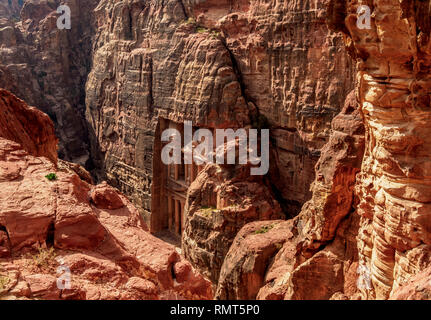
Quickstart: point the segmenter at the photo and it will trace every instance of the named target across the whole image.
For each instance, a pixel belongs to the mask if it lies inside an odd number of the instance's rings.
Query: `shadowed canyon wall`
[[[87,84],[87,117],[92,133],[92,154],[109,181],[131,196],[148,214],[161,206],[159,177],[163,168],[158,157],[158,122],[163,119],[179,124],[184,120],[192,120],[195,126],[209,128],[228,128],[271,126],[271,168],[270,173],[274,195],[288,216],[297,215],[303,203],[311,197],[309,187],[314,177],[314,166],[320,154],[319,150],[327,142],[331,120],[339,111],[347,94],[353,87],[353,69],[344,50],[341,36],[328,31],[325,22],[325,5],[320,1],[241,1],[237,2],[193,1],[126,1],[102,0],[96,9],[97,37],[94,44],[93,65]]]
[[[333,0],[328,5],[328,25],[333,29],[344,33],[346,48],[356,63],[357,75],[355,96],[349,95],[342,112],[333,120],[331,136],[316,167],[316,178],[312,186],[313,198],[304,205],[298,218],[284,222],[274,221],[253,223],[245,226],[236,237],[223,263],[215,298],[245,299],[249,298],[276,299],[429,299],[430,229],[429,209],[430,129],[430,63],[431,55],[429,1],[355,1]],[[358,7],[366,4],[371,10],[370,29],[358,28]],[[277,237],[282,229],[288,239]],[[265,232],[256,232],[265,227]]]
[[[68,30],[58,30],[57,25],[57,7],[63,2],[59,0],[25,0],[0,0],[0,87],[7,89],[26,101],[48,114],[55,124],[56,128],[56,134],[59,138],[59,158],[75,162],[91,168],[87,128],[85,117],[85,84],[91,61],[91,42],[93,34],[92,23],[92,13],[97,0],[73,0],[67,1],[73,14],[72,19],[72,28]]]
[[[431,1],[407,0],[236,0],[120,0],[68,1],[74,15],[71,30],[56,29],[58,0],[0,0],[0,87],[4,87],[48,114],[55,124],[59,142],[59,157],[87,165],[98,179],[105,179],[129,197],[143,214],[152,234],[168,229],[182,236],[182,252],[193,267],[174,249],[148,234],[139,214],[127,199],[108,185],[92,186],[75,175],[79,171],[88,183],[92,180],[83,169],[57,160],[53,128],[48,118],[7,92],[1,91],[1,181],[7,186],[0,196],[9,199],[17,182],[22,190],[17,203],[5,200],[0,211],[0,254],[7,256],[22,243],[46,243],[51,222],[57,233],[51,242],[60,249],[82,243],[91,244],[93,250],[115,262],[106,272],[134,271],[122,258],[147,271],[122,279],[127,288],[123,297],[134,296],[141,289],[141,297],[213,297],[210,286],[214,286],[216,299],[350,299],[429,298],[431,226],[430,213],[430,129]],[[161,132],[167,128],[181,128],[184,120],[192,120],[194,129],[243,128],[270,128],[270,172],[264,177],[249,176],[250,165],[165,166],[161,160]],[[35,215],[42,221],[20,238],[10,221],[12,207],[22,220]],[[26,208],[26,195],[34,182],[46,195],[33,194],[49,210],[41,215],[38,205]],[[358,8],[362,5],[368,5],[372,14],[370,29],[358,28]],[[58,172],[62,196],[43,179],[46,170]],[[92,232],[84,238],[80,229],[68,226],[74,218]],[[60,199],[59,215],[53,214],[48,199]],[[88,295],[112,298],[111,294],[97,288]],[[106,231],[114,233],[107,246],[100,243]],[[129,240],[125,232],[131,220],[134,238]],[[144,259],[129,256],[129,252],[145,252]],[[30,127],[29,122],[45,124],[46,128]],[[159,246],[162,259],[151,254]],[[118,217],[111,211],[121,210],[125,218]],[[117,248],[117,242],[124,242],[127,248]],[[15,180],[22,177],[28,185]],[[212,281],[205,280],[198,270]]]

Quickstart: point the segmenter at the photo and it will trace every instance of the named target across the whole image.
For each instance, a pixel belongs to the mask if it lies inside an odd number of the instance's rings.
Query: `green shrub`
[[[189,18],[189,19],[184,22],[184,24],[191,25],[192,25],[196,24],[196,20],[192,17]]]
[[[202,215],[208,218],[212,217],[213,214],[219,211],[214,207],[203,206],[200,210],[201,215]]]
[[[196,30],[198,33],[205,33],[209,32],[209,30],[203,27],[197,27]]]
[[[54,173],[50,173],[44,177],[46,178],[50,181],[56,181],[57,179],[57,175]]]
[[[270,230],[274,228],[274,225],[267,225],[269,226],[264,226],[260,229],[255,231],[255,234],[264,234],[270,231]]]
[[[33,264],[37,267],[41,269],[48,269],[56,263],[55,260],[56,255],[54,247],[52,247],[48,249],[39,249],[37,254],[31,256]]]
[[[4,288],[5,290],[8,284],[9,284],[10,280],[7,276],[1,275],[0,276],[0,291],[4,290]]]

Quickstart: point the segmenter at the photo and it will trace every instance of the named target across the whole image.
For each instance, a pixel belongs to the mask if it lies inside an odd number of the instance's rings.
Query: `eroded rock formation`
[[[71,19],[73,27],[69,30],[61,30],[57,28],[57,8],[65,1],[56,0],[52,1],[42,0],[0,0],[0,87],[9,90],[25,101],[48,114],[55,124],[56,128],[56,133],[59,138],[59,158],[91,167],[89,152],[87,126],[85,120],[85,83],[90,68],[91,56],[91,42],[93,34],[92,20],[92,11],[98,0],[68,0],[67,4],[71,9],[72,15]]]
[[[51,160],[52,162],[57,163],[57,145],[58,141],[55,136],[51,121],[47,115],[35,109],[27,106],[24,102],[5,90],[0,89],[0,102],[2,107],[0,110],[0,136],[6,139],[14,141],[21,145],[32,155],[38,157],[45,157]]]
[[[250,176],[250,166],[222,166],[208,164],[192,184],[189,189],[185,208],[186,222],[185,231],[182,238],[182,247],[186,258],[211,279],[214,283],[218,282],[222,265],[228,251],[234,239],[243,226],[254,221],[284,219],[284,215],[279,204],[275,199],[268,184],[259,176]]]
[[[428,1],[342,1],[331,1],[328,11],[328,24],[335,30],[345,32],[345,42],[348,50],[357,64],[357,81],[356,97],[359,102],[359,111],[354,111],[353,104],[348,100],[342,114],[333,120],[333,133],[328,143],[322,150],[322,155],[316,168],[316,179],[312,187],[313,197],[304,207],[293,225],[293,239],[286,243],[269,265],[265,284],[257,293],[257,297],[267,299],[388,299],[428,299],[428,280],[430,230],[429,209],[429,105],[430,27]],[[235,298],[244,298],[234,290],[237,286],[255,288],[255,284],[236,276],[242,265],[231,267],[238,254],[228,255],[222,268],[230,273],[222,278],[236,279],[236,285],[230,284],[230,295]],[[357,23],[360,5],[369,6],[371,14],[370,29],[360,27]],[[365,131],[358,113],[363,115]],[[230,249],[241,248],[240,243]],[[297,241],[296,249],[291,247]],[[254,250],[246,245],[246,250]],[[248,269],[246,263],[241,268]]]
[[[11,297],[82,299],[212,298],[212,284],[217,299],[429,299],[430,234],[430,103],[431,33],[430,0],[319,0],[303,1],[259,0],[242,1],[180,0],[71,0],[73,30],[57,30],[55,11],[61,0],[0,0],[0,84],[49,114],[55,122],[60,144],[59,156],[87,166],[94,162],[96,179],[108,181],[94,187],[90,174],[80,165],[58,160],[53,126],[48,117],[7,92],[0,89],[0,295]],[[161,160],[161,132],[167,128],[180,128],[185,120],[192,120],[194,129],[243,128],[271,128],[271,164],[268,176],[250,177],[249,166],[165,166]],[[168,228],[182,234],[182,248],[188,262],[174,248],[149,234]],[[66,264],[73,272],[74,291],[57,289],[55,267]],[[370,8],[370,28],[358,28],[358,8],[365,5]],[[137,205],[139,211],[110,184],[117,187]],[[346,97],[353,88],[354,68],[356,72],[356,90]],[[357,65],[353,68],[346,51]],[[211,279],[211,284],[196,269]]]
[[[0,299],[25,298],[64,299],[210,299],[212,295],[211,283],[204,278],[179,255],[174,247],[150,235],[138,211],[125,196],[106,184],[94,186],[84,181],[69,167],[62,169],[56,166],[56,159],[48,159],[56,152],[54,126],[47,116],[34,108],[30,108],[22,101],[3,90],[0,99],[0,121],[2,128],[0,135]],[[58,287],[58,266],[67,267],[71,274],[71,289]],[[10,140],[11,130],[3,130],[4,126],[16,131],[18,139]],[[33,129],[33,135],[27,135],[26,129]]]
[[[358,253],[356,239],[359,217],[352,207],[355,202],[354,189],[356,175],[360,170],[364,148],[364,128],[356,100],[352,92],[348,97],[340,114],[332,121],[332,132],[328,142],[322,149],[322,155],[316,166],[316,178],[312,186],[313,197],[304,206],[299,216],[292,220],[284,222],[271,221],[247,225],[238,234],[224,261],[216,295],[219,298],[242,299],[329,299],[333,297],[357,297],[358,265]],[[285,237],[279,238],[282,233]]]
[[[360,202],[358,209],[360,224],[358,236],[359,263],[369,270],[372,284],[368,290],[361,290],[364,296],[370,298],[385,299],[412,276],[423,270],[429,265],[431,227],[430,212],[430,169],[431,153],[429,128],[431,123],[430,102],[429,92],[431,84],[430,74],[431,56],[429,1],[378,1],[332,1],[333,8],[332,24],[335,29],[346,32],[346,44],[357,64],[357,95],[364,118],[366,133],[366,146],[363,164],[358,179],[357,191]],[[368,5],[372,14],[369,29],[359,29],[357,23],[357,13],[359,5]]]
[[[192,120],[194,126],[202,128],[236,128],[248,125],[259,127],[268,126],[272,128],[271,168],[272,188],[284,210],[291,216],[296,215],[304,202],[310,198],[309,186],[314,178],[314,166],[318,158],[320,148],[327,142],[331,119],[338,113],[347,93],[351,90],[353,73],[339,35],[328,32],[325,22],[325,7],[321,1],[301,2],[271,1],[243,1],[232,3],[208,1],[136,1],[102,0],[96,9],[97,37],[94,45],[93,66],[87,85],[87,119],[94,130],[92,149],[102,176],[105,172],[109,181],[130,196],[149,215],[164,203],[158,178],[163,169],[160,165],[158,124],[161,118],[181,125],[184,120]]]

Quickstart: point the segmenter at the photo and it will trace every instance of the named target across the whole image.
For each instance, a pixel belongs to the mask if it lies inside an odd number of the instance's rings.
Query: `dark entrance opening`
[[[48,229],[46,239],[46,243],[47,247],[52,247],[54,246],[55,232],[55,226],[53,221],[49,226]]]

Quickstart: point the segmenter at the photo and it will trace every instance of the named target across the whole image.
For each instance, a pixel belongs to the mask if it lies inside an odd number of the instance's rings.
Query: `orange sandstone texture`
[[[316,167],[316,179],[312,186],[313,195],[311,200],[305,204],[299,216],[291,220],[283,222],[277,221],[258,222],[246,225],[237,235],[223,263],[216,293],[216,298],[243,299],[338,299],[358,298],[357,284],[358,280],[358,256],[356,241],[359,218],[354,209],[355,197],[354,193],[355,177],[360,170],[364,147],[364,129],[361,116],[354,95],[350,94],[341,113],[332,121],[332,133],[327,144],[322,148],[322,155]]]
[[[162,0],[140,1],[101,0],[95,10],[97,35],[92,56],[93,66],[86,85],[87,119],[90,125],[93,159],[107,180],[133,199],[149,216],[160,207],[158,177],[162,174],[158,154],[159,133],[157,129],[160,118],[181,124],[185,120],[192,120],[195,126],[208,128],[271,127],[271,185],[279,193],[280,204],[290,216],[296,215],[302,206],[311,196],[309,186],[314,178],[314,168],[319,156],[319,151],[328,140],[331,120],[340,110],[346,96],[353,88],[353,69],[344,48],[341,36],[329,31],[325,24],[325,1],[261,1],[196,1]]]
[[[430,1],[400,1],[396,0],[352,1],[331,0],[330,13],[330,23],[334,29],[345,32],[346,45],[357,65],[357,94],[361,112],[364,116],[366,145],[364,159],[358,180],[357,191],[360,202],[358,208],[360,223],[358,234],[359,263],[369,270],[371,277],[371,287],[362,289],[362,296],[366,298],[387,299],[393,292],[398,297],[414,296],[409,289],[398,289],[413,276],[430,266],[431,218],[431,111],[429,91],[431,87]],[[358,29],[356,22],[356,12],[359,5],[368,5],[372,11],[371,29]]]
[[[27,106],[24,102],[8,92],[0,88],[0,136],[6,139],[14,141],[22,145],[22,147],[35,157],[45,157],[51,160],[55,164],[57,161],[57,139],[54,134],[54,128],[52,123],[48,116],[35,108]]]
[[[57,169],[56,164],[46,157],[55,151],[53,124],[42,112],[27,106],[20,100],[3,90],[0,102],[0,122],[2,126],[0,137],[0,272],[3,284],[0,288],[0,298],[6,299],[25,298],[64,299],[165,299],[169,298],[212,299],[211,283],[204,278],[179,255],[174,247],[150,235],[138,211],[125,196],[106,184],[94,186],[84,181],[71,169]],[[61,265],[71,270],[71,289],[58,289],[56,268]],[[34,135],[25,135],[25,130],[16,142],[9,139],[9,128],[25,128],[32,127]],[[44,177],[49,173],[56,173],[57,180],[50,181]],[[41,140],[39,132],[44,133]]]
[[[431,56],[429,1],[353,1],[335,0],[330,2],[328,10],[328,24],[335,30],[344,32],[347,49],[356,61],[357,75],[356,99],[350,95],[341,114],[332,121],[332,133],[316,167],[316,178],[312,186],[313,198],[304,205],[299,216],[291,222],[288,240],[277,250],[270,251],[269,258],[267,248],[279,243],[271,232],[265,229],[264,235],[246,233],[254,225],[246,225],[236,238],[223,264],[216,295],[220,298],[305,299],[429,299],[429,278],[431,224],[430,215],[430,182],[431,144],[430,137],[431,113],[429,96]],[[372,12],[371,29],[359,29],[356,24],[358,5],[368,5]]]

